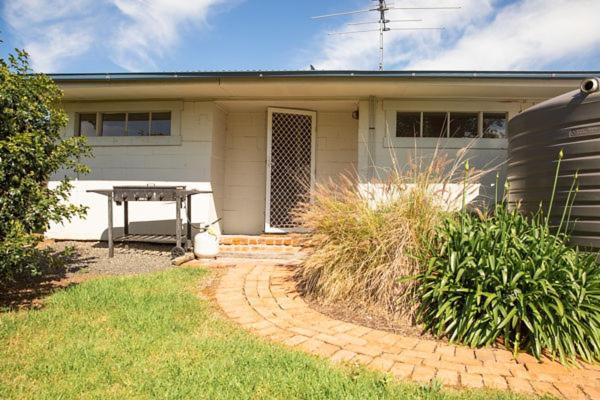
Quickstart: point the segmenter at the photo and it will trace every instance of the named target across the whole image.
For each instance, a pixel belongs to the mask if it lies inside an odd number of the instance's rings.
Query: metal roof
[[[151,81],[192,80],[234,78],[354,78],[401,78],[405,79],[418,78],[443,79],[559,79],[580,79],[592,76],[600,76],[600,71],[383,71],[361,70],[292,70],[288,71],[203,71],[181,72],[155,72],[111,73],[64,73],[48,74],[51,78],[58,82],[89,82],[112,81]]]

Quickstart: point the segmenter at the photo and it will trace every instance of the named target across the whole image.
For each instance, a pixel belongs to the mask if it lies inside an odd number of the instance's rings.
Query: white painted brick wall
[[[264,112],[232,112],[228,113],[227,128],[225,181],[225,197],[223,213],[224,221],[223,229],[225,233],[236,234],[257,234],[263,232],[264,228],[266,186],[266,166],[267,116],[266,108]],[[317,111],[317,123],[316,176],[318,181],[337,176],[343,172],[356,170],[357,161],[357,133],[358,121],[353,119],[350,112],[321,112]]]
[[[225,192],[223,212],[224,223],[223,228],[225,233],[236,234],[254,234],[262,232],[264,225],[266,171],[266,109],[265,112],[228,112],[225,156],[226,160],[225,173]]]
[[[89,207],[87,217],[62,224],[52,224],[47,234],[51,238],[93,240],[106,239],[107,219],[107,197],[85,191],[89,189],[109,189],[116,185],[185,185],[189,189],[212,190],[212,181],[223,181],[217,174],[211,176],[211,162],[220,155],[218,148],[213,149],[213,132],[224,132],[223,115],[213,130],[215,105],[210,102],[124,102],[74,103],[64,104],[71,120],[64,134],[73,136],[75,113],[89,111],[133,111],[171,108],[173,117],[172,136],[182,138],[177,145],[146,146],[130,145],[133,138],[122,138],[127,145],[93,146],[94,157],[83,161],[93,169],[90,174],[80,177],[73,182],[75,187],[70,198],[71,202]],[[131,233],[174,233],[175,206],[170,203],[130,203]],[[219,200],[210,195],[193,196],[193,223],[216,220]],[[123,229],[122,207],[114,207],[114,226]],[[54,179],[59,179],[65,174],[59,172]]]

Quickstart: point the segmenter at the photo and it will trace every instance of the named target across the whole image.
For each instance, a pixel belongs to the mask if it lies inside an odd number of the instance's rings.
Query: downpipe
[[[581,93],[585,94],[589,94],[597,92],[600,90],[600,83],[599,79],[594,77],[595,78],[588,78],[583,80],[580,85],[580,89]]]

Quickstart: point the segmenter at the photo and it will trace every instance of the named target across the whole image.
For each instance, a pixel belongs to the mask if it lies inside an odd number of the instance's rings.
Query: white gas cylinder
[[[194,238],[194,253],[196,257],[201,258],[205,258],[216,257],[219,252],[219,239],[218,235],[214,229],[211,227],[206,231],[196,234]]]

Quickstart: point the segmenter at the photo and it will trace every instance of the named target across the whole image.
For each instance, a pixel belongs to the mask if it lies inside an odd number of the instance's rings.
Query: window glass
[[[102,136],[125,136],[125,129],[126,113],[103,113],[102,116]]]
[[[423,115],[423,137],[447,137],[447,114],[440,112],[424,112]]]
[[[150,127],[150,113],[128,113],[127,132],[127,136],[148,136]]]
[[[420,112],[396,112],[396,137],[420,137]]]
[[[151,131],[151,135],[164,136],[169,136],[171,133],[171,112],[152,112]]]
[[[97,135],[96,124],[97,124],[96,117],[96,113],[84,113],[79,115],[79,127],[78,134],[81,136],[85,136],[89,137]]]
[[[478,113],[450,113],[450,137],[459,138],[474,138],[478,136]]]
[[[483,113],[483,138],[506,138],[507,128],[507,115],[504,113]]]

